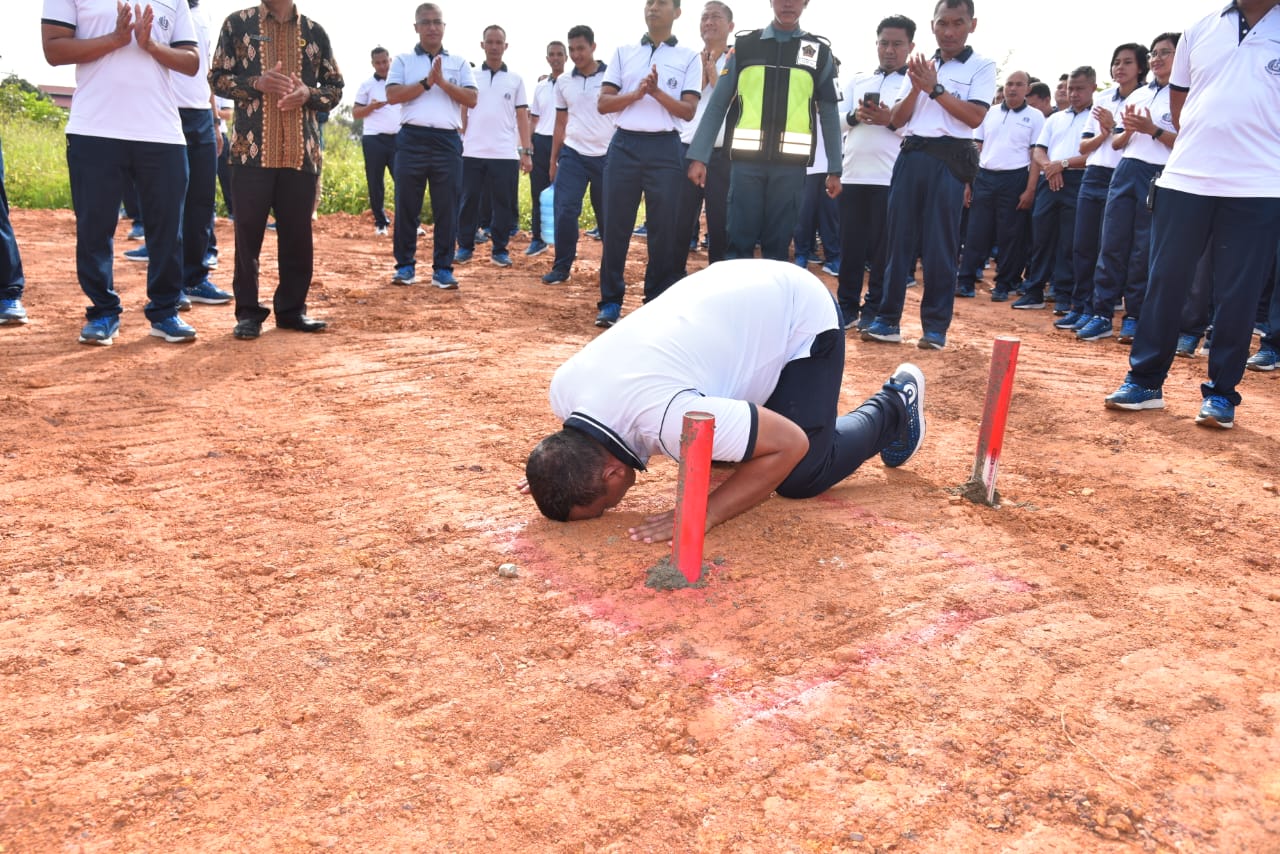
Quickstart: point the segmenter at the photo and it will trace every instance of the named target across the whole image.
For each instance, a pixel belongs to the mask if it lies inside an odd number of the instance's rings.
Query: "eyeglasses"
[[[445,26],[445,21],[442,19],[428,19],[426,20],[416,21],[414,26],[425,27],[441,27]]]
[[[1161,58],[1161,59],[1173,57],[1175,54],[1175,50],[1171,49],[1162,49],[1164,50],[1152,51],[1150,56],[1156,58]]]

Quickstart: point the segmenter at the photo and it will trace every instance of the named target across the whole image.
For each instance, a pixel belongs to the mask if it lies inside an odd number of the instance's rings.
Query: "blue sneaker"
[[[972,286],[957,285],[954,291],[954,296],[962,298],[976,298],[976,288]]]
[[[550,285],[565,283],[569,281],[570,277],[570,273],[565,271],[561,271],[554,269],[541,278],[542,283]]]
[[[1073,332],[1078,332],[1086,326],[1094,318],[1085,311],[1081,312],[1080,316],[1074,324],[1069,328]]]
[[[1122,319],[1121,328],[1116,340],[1122,344],[1131,344],[1135,336],[1138,319],[1133,317],[1126,317]]]
[[[594,322],[596,327],[607,328],[611,327],[619,321],[620,317],[621,306],[616,303],[606,303],[601,308]]]
[[[1258,352],[1251,356],[1246,363],[1246,368],[1253,371],[1266,372],[1274,371],[1277,366],[1278,354],[1276,350],[1270,347],[1263,345]],[[4,315],[0,312],[0,318]],[[4,304],[0,302],[0,307]]]
[[[794,258],[794,262],[796,266],[803,268],[807,267],[808,261],[807,256],[801,254],[797,254]]]
[[[877,317],[869,326],[860,333],[861,339],[865,341],[876,341],[888,343],[898,343],[902,341],[899,325],[891,325]]]
[[[489,242],[490,238],[490,229],[481,229],[476,231],[475,242],[477,244],[483,244]]]
[[[432,284],[437,288],[443,290],[453,290],[458,288],[459,283],[450,270],[438,270],[433,273]]]
[[[1012,304],[1012,309],[1027,310],[1037,310],[1044,309],[1046,305],[1043,294],[1042,289],[1029,289],[1026,293]]]
[[[455,251],[454,263],[459,264],[464,264],[470,262],[474,256],[474,250],[470,249],[460,248]]]
[[[917,344],[918,348],[924,350],[941,350],[945,348],[946,344],[946,336],[942,333],[925,331],[922,335]]]
[[[822,272],[833,277],[838,277],[840,272],[840,260],[838,259],[832,261],[828,261],[822,265]]]
[[[496,265],[505,268],[513,266],[508,253],[504,252],[493,252],[491,255],[491,262]]]
[[[149,254],[145,244],[135,249],[127,250],[123,253],[123,257],[130,261],[145,262],[149,261]]]
[[[1053,324],[1054,328],[1063,330],[1072,329],[1080,320],[1082,313],[1078,311],[1072,310],[1055,320]]]
[[[1179,335],[1175,351],[1175,356],[1186,358],[1191,358],[1195,357],[1199,348],[1199,336],[1184,333]]]
[[[179,291],[178,300],[176,307],[177,311],[182,312],[190,311],[192,307],[192,302],[184,291]]]
[[[1114,392],[1103,400],[1106,408],[1128,410],[1133,411],[1165,408],[1161,389],[1148,389],[1130,382],[1126,381]]]
[[[1078,340],[1087,341],[1094,341],[1113,336],[1112,319],[1100,316],[1093,316],[1088,323],[1077,331],[1076,336]]]
[[[145,240],[145,233],[144,228],[141,224],[135,223],[130,229],[127,236],[127,239],[135,241],[141,241]]]
[[[534,238],[524,253],[527,257],[537,256],[545,252],[549,249],[549,245],[540,239]]]
[[[85,324],[80,333],[79,342],[102,346],[110,346],[114,337],[118,334],[119,324],[117,316],[105,316],[90,320]]]
[[[997,286],[991,290],[990,300],[993,302],[1004,302],[1009,300],[1010,296],[1009,290],[1000,286]]]
[[[193,341],[196,337],[196,330],[191,326],[180,319],[175,315],[152,323],[149,335],[159,337],[170,343],[179,343]]]
[[[206,269],[210,270],[218,268],[219,264],[218,256],[216,252],[208,252],[203,259],[203,265]]]
[[[926,433],[924,410],[925,378],[921,370],[912,363],[902,363],[886,384],[885,389],[895,392],[901,396],[906,406],[906,421],[902,434],[880,452],[882,462],[889,467],[898,467],[908,461],[921,445]]]
[[[28,323],[28,315],[20,299],[0,299],[0,326],[10,324],[19,325]]]
[[[632,235],[646,240],[648,235],[647,229],[647,223],[634,228]]]
[[[229,303],[233,298],[231,294],[219,288],[207,279],[197,285],[183,289],[190,302],[205,304],[218,305]]]
[[[600,242],[602,237],[598,226],[584,232],[584,236]]]
[[[416,281],[415,274],[415,269],[413,265],[407,265],[398,267],[392,281],[392,284],[406,286],[411,285]]]
[[[1230,429],[1234,427],[1234,406],[1225,397],[1218,395],[1210,395],[1204,399],[1202,406],[1195,419],[1195,423],[1225,429]]]
[[[276,221],[272,220],[267,223],[266,228],[267,230],[276,231],[277,227]]]

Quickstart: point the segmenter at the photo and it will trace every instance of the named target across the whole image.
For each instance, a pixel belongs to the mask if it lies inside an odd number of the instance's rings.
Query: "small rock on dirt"
[[[510,563],[503,563],[498,567],[497,572],[500,578],[517,578],[519,575],[519,569],[517,565]]]
[[[629,706],[633,709],[638,710],[644,707],[647,701],[644,696],[637,694],[630,694],[627,698]]]

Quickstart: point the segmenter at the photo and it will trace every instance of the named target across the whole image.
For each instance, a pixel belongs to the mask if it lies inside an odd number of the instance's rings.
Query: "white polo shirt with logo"
[[[1211,197],[1280,198],[1280,169],[1276,169],[1275,152],[1280,151],[1280,7],[1272,7],[1242,39],[1239,12],[1231,8],[1221,12],[1215,11],[1188,27],[1179,42],[1171,73],[1170,86],[1187,92],[1179,136],[1158,184],[1169,189]]]
[[[1158,128],[1162,128],[1167,133],[1177,132],[1172,120],[1169,86],[1160,87],[1156,82],[1133,91],[1125,103],[1126,107],[1131,106],[1141,110],[1147,110]],[[1170,148],[1149,134],[1135,133],[1130,138],[1122,153],[1122,158],[1131,158],[1155,165],[1164,165],[1169,160]]]
[[[1091,105],[1076,113],[1069,109],[1056,111],[1047,118],[1034,146],[1046,149],[1049,160],[1055,162],[1079,156],[1079,146],[1085,124],[1090,117]]]
[[[710,412],[716,417],[713,458],[737,462],[752,457],[758,424],[757,408],[770,398],[787,363],[808,357],[817,334],[842,327],[831,293],[810,273],[788,262],[741,259],[719,262],[676,283],[660,299],[647,303],[591,342],[558,369],[551,382],[550,399],[553,412],[569,426],[581,427],[601,441],[620,459],[642,469],[652,455],[661,453],[678,460],[684,412],[694,410]]]
[[[641,43],[622,46],[616,49],[608,65],[603,82],[611,85],[624,94],[634,91],[656,65],[659,88],[677,101],[685,94],[701,95],[701,59],[695,51],[677,44],[675,36],[655,46],[645,36]],[[645,132],[680,131],[680,121],[652,96],[645,97],[629,105],[616,115],[616,126],[623,130]]]
[[[463,156],[470,158],[504,160],[519,160],[520,143],[516,118],[518,109],[527,108],[528,103],[522,78],[509,70],[504,62],[496,71],[483,64],[474,71],[478,92],[477,106],[468,109],[466,129],[463,139]]]
[[[848,128],[843,141],[842,183],[878,186],[889,186],[893,169],[901,147],[902,129],[890,131],[886,126],[861,124]],[[887,73],[878,70],[856,76],[844,91],[843,103],[846,113],[855,111],[870,93],[878,94],[883,105],[891,107],[906,78],[905,69]]]
[[[1021,108],[1015,111],[1004,104],[990,109],[979,128],[975,130],[974,139],[982,144],[979,163],[981,168],[993,171],[1010,171],[1028,168],[1031,160],[1031,149],[1039,137],[1045,123],[1045,118],[1041,112],[1025,102]]]
[[[375,74],[363,82],[357,91],[354,103],[360,106],[366,106],[375,101],[383,102],[383,106],[373,111],[363,119],[362,134],[366,136],[398,133],[401,122],[401,105],[386,103],[386,89],[388,78],[379,79]]]
[[[129,44],[92,61],[76,64],[76,88],[65,133],[133,141],[185,145],[172,74],[131,40]],[[116,0],[43,0],[42,22],[73,29],[76,39],[92,39],[109,35],[115,31],[118,14]],[[156,43],[172,46],[199,46],[195,26],[186,0],[142,0],[138,5],[152,7],[154,18],[151,36]]]
[[[459,130],[462,125],[461,107],[441,87],[434,86],[401,105],[401,123],[423,127]],[[399,55],[394,59],[386,83],[418,86],[431,72],[434,58],[417,44],[411,52]],[[473,89],[477,88],[470,64],[465,59],[442,48],[439,55],[443,57],[441,69],[443,77],[453,85]]]
[[[555,81],[548,75],[537,82],[530,105],[530,113],[531,119],[536,119],[532,132],[535,135],[553,137],[555,121]]]
[[[989,108],[996,91],[996,62],[978,54],[969,46],[950,61],[942,61],[940,50],[933,57],[939,83],[945,87],[948,93],[960,99]],[[974,129],[952,115],[925,92],[919,92],[914,94],[917,100],[912,116],[903,129],[906,136],[972,138]],[[894,102],[900,101],[912,95],[912,82],[906,77]]]
[[[212,110],[211,89],[208,80],[209,66],[212,55],[212,40],[213,26],[204,8],[199,5],[190,11],[196,36],[196,44],[199,55],[199,67],[195,76],[189,76],[173,70],[169,71],[179,109],[197,109]]]
[[[589,157],[600,157],[606,154],[615,129],[614,114],[601,114],[597,108],[599,94],[607,68],[606,62],[598,62],[596,72],[589,76],[581,74],[576,67],[569,73],[564,74],[556,81],[555,94],[556,111],[565,110],[568,115],[563,145],[571,148],[579,154]]]
[[[1125,99],[1118,86],[1113,85],[1094,97],[1094,107],[1102,106],[1111,111],[1115,127],[1119,128],[1122,124],[1123,110]],[[1108,139],[1086,157],[1086,166],[1096,166],[1115,169],[1121,158],[1122,152],[1114,148],[1111,143],[1112,134],[1108,134]],[[1101,132],[1101,128],[1091,111],[1082,133],[1082,139],[1095,137]]]
[[[701,122],[711,96],[714,91],[714,85],[706,85],[702,90],[693,119],[687,122],[681,121],[681,142],[687,145],[691,144],[695,133]],[[728,62],[731,53],[727,50],[718,57],[715,66],[718,82]],[[723,148],[725,132],[723,120],[712,148]]]

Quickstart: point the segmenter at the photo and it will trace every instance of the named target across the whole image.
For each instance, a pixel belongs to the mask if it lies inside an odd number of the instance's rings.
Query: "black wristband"
[[[430,91],[431,85],[429,82],[429,76],[420,80],[419,83],[424,89],[424,91]]]
[[[856,127],[859,123],[856,117],[855,111],[850,110],[846,117],[847,124],[851,127]]]

